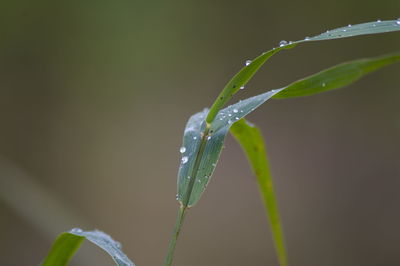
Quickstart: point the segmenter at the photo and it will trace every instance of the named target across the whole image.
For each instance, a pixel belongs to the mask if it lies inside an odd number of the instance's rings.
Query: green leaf
[[[281,90],[273,90],[244,100],[230,106],[218,112],[214,121],[207,129],[205,118],[208,112],[206,109],[192,116],[187,123],[184,133],[182,151],[182,157],[178,175],[178,192],[177,199],[183,207],[191,207],[197,203],[208,184],[218,161],[223,145],[225,138],[229,131],[230,125],[244,117]]]
[[[109,254],[118,266],[134,266],[134,263],[122,252],[120,243],[115,241],[108,235],[101,231],[96,230],[92,231],[84,231],[80,229],[76,228],[68,232],[63,233],[59,236],[58,236],[49,253],[42,265],[43,266],[62,266],[67,265],[69,261],[73,256],[78,249],[85,238],[94,244],[101,248]]]
[[[342,87],[354,82],[369,73],[396,62],[400,61],[400,53],[378,57],[358,60],[341,64],[313,75],[309,77],[295,82],[286,87],[277,90],[273,90],[247,99],[227,107],[217,113],[212,123],[208,124],[205,120],[208,113],[207,109],[192,116],[189,120],[185,129],[182,149],[184,149],[178,175],[178,193],[177,198],[183,207],[190,207],[197,203],[208,184],[219,158],[225,138],[231,125],[254,110],[271,97],[276,98],[285,98],[309,95]]]
[[[258,185],[266,208],[270,223],[271,231],[272,231],[279,262],[281,266],[288,266],[286,250],[284,243],[284,237],[279,214],[277,202],[274,190],[264,143],[262,135],[260,131],[257,127],[245,120],[241,119],[231,127],[230,132],[242,147],[251,165],[253,171],[257,178]]]
[[[242,68],[226,85],[222,91],[218,96],[211,107],[206,120],[208,124],[211,124],[218,112],[230,99],[234,94],[238,92],[240,88],[245,86],[258,70],[271,56],[284,49],[289,49],[293,48],[299,44],[304,42],[328,40],[351,37],[370,34],[386,33],[400,30],[400,19],[394,20],[371,22],[338,28],[333,30],[329,30],[324,33],[311,37],[306,37],[305,39],[291,42],[283,43],[280,46],[262,54],[256,58],[249,64]]]
[[[272,97],[278,99],[305,96],[311,95],[322,92],[340,88],[350,84],[358,80],[369,73],[377,70],[381,68],[400,61],[400,53],[396,53],[379,57],[357,60],[340,64],[303,79],[292,83],[279,93]]]
[[[68,265],[68,263],[75,253],[79,248],[84,239],[84,237],[73,234],[67,233],[63,233],[58,236],[49,253],[42,265],[43,266],[52,266],[59,265],[61,266]]]

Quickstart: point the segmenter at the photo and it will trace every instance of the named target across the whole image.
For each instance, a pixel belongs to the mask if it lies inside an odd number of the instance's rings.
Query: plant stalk
[[[193,177],[190,181],[188,186],[188,190],[185,194],[180,206],[173,233],[170,241],[168,249],[167,256],[164,263],[164,266],[169,266],[172,264],[173,256],[176,244],[185,216],[186,211],[188,208],[190,197],[194,184],[195,178],[197,174],[200,164],[201,159],[206,145],[207,140],[206,140],[209,133],[210,128],[210,124],[207,123],[206,127],[203,134],[199,149],[197,153],[196,158],[193,169]]]
[[[167,254],[167,256],[164,263],[164,266],[169,266],[172,264],[173,256],[176,245],[177,240],[179,236],[181,229],[185,216],[187,207],[181,206],[180,206],[177,217],[173,233],[169,243]]]

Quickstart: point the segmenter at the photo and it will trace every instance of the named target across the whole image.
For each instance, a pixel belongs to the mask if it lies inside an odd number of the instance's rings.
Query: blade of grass
[[[326,31],[327,32],[311,37],[306,37],[305,39],[291,42],[287,42],[281,45],[280,46],[262,54],[241,69],[226,85],[222,91],[218,96],[211,107],[206,119],[207,124],[211,124],[220,109],[229,101],[232,96],[240,90],[240,88],[245,86],[258,70],[271,56],[284,49],[289,49],[293,48],[299,44],[304,42],[329,40],[343,38],[353,37],[363,35],[385,33],[400,30],[400,19],[396,20],[392,20],[371,22],[353,25],[348,26]]]
[[[120,243],[115,241],[108,235],[103,232],[97,230],[91,231],[84,231],[80,229],[76,228],[69,232],[65,232],[58,236],[42,265],[43,266],[66,266],[70,260],[79,248],[82,243],[84,239],[86,239],[99,247],[108,253],[112,258],[118,266],[135,266],[133,262],[122,252]]]
[[[276,250],[279,262],[281,266],[287,266],[288,264],[287,254],[284,243],[284,237],[279,214],[277,202],[273,186],[272,176],[271,176],[264,142],[261,131],[255,126],[244,119],[241,119],[230,128],[231,133],[238,142],[244,151],[250,163],[252,170],[256,176],[258,184],[268,216]]]
[[[227,84],[214,102],[210,110],[206,110],[191,117],[185,130],[184,139],[184,145],[187,144],[191,147],[189,155],[183,155],[178,176],[178,189],[177,200],[181,203],[182,214],[178,214],[178,217],[173,236],[171,240],[165,264],[165,266],[169,266],[172,262],[172,258],[177,239],[186,209],[193,205],[197,202],[204,191],[208,183],[219,157],[225,137],[231,125],[236,122],[229,119],[225,119],[221,109],[239,89],[243,87],[253,76],[262,65],[274,54],[283,49],[290,49],[303,42],[325,40],[340,38],[351,37],[359,35],[380,33],[400,30],[400,20],[392,20],[390,21],[378,22],[379,26],[374,23],[365,23],[352,26],[345,29],[339,28],[319,35],[294,42],[285,43],[261,55],[241,69]],[[272,96],[283,89],[279,89],[247,99],[247,104],[255,106],[250,111],[242,115],[236,117],[238,120],[257,108],[260,105]],[[219,120],[229,123],[227,125],[213,123],[219,119],[215,119],[220,115]],[[263,95],[269,96],[257,104],[256,103]],[[213,141],[207,142],[207,141],[213,138]],[[181,147],[186,150],[185,146]],[[240,105],[239,101],[236,105]]]
[[[306,96],[344,87],[358,80],[371,72],[400,61],[400,53],[396,53],[377,57],[358,60],[353,61],[340,64],[310,76],[294,82],[286,87],[280,92],[273,96],[273,98],[278,99]]]
[[[50,251],[48,255],[42,264],[42,266],[52,266],[57,265],[62,266],[67,265],[70,260],[79,248],[85,238],[84,237],[68,233],[63,233],[58,236]]]

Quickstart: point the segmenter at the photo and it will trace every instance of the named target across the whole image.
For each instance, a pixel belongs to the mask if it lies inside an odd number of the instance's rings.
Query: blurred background
[[[275,46],[282,40],[296,40],[342,26],[381,19],[397,19],[400,3],[396,0],[380,1],[288,1],[91,1],[7,0],[0,4],[0,266],[38,265],[59,233],[72,228],[101,229],[123,243],[123,249],[137,265],[162,265],[178,206],[175,199],[177,170],[180,158],[179,149],[185,124],[190,115],[209,106],[228,80],[250,59]],[[400,265],[400,162],[400,110],[399,65],[393,65],[369,76],[346,89],[306,98],[286,100],[272,100],[248,117],[261,127],[265,136],[283,222],[291,266],[307,266]],[[270,231],[254,178],[239,145],[229,136],[211,184],[198,205],[189,212],[177,247],[174,265],[277,265]],[[286,85],[293,81],[346,60],[379,55],[399,50],[400,33],[387,34],[307,44],[278,54],[269,61],[234,101]],[[97,248],[85,243],[70,265],[113,265],[112,260]]]

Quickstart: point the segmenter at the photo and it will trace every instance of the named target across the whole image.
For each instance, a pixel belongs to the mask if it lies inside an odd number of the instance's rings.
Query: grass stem
[[[169,266],[172,264],[173,256],[176,245],[177,240],[179,236],[184,219],[187,208],[188,207],[180,206],[177,217],[173,233],[169,243],[167,255],[164,264],[164,266]]]

